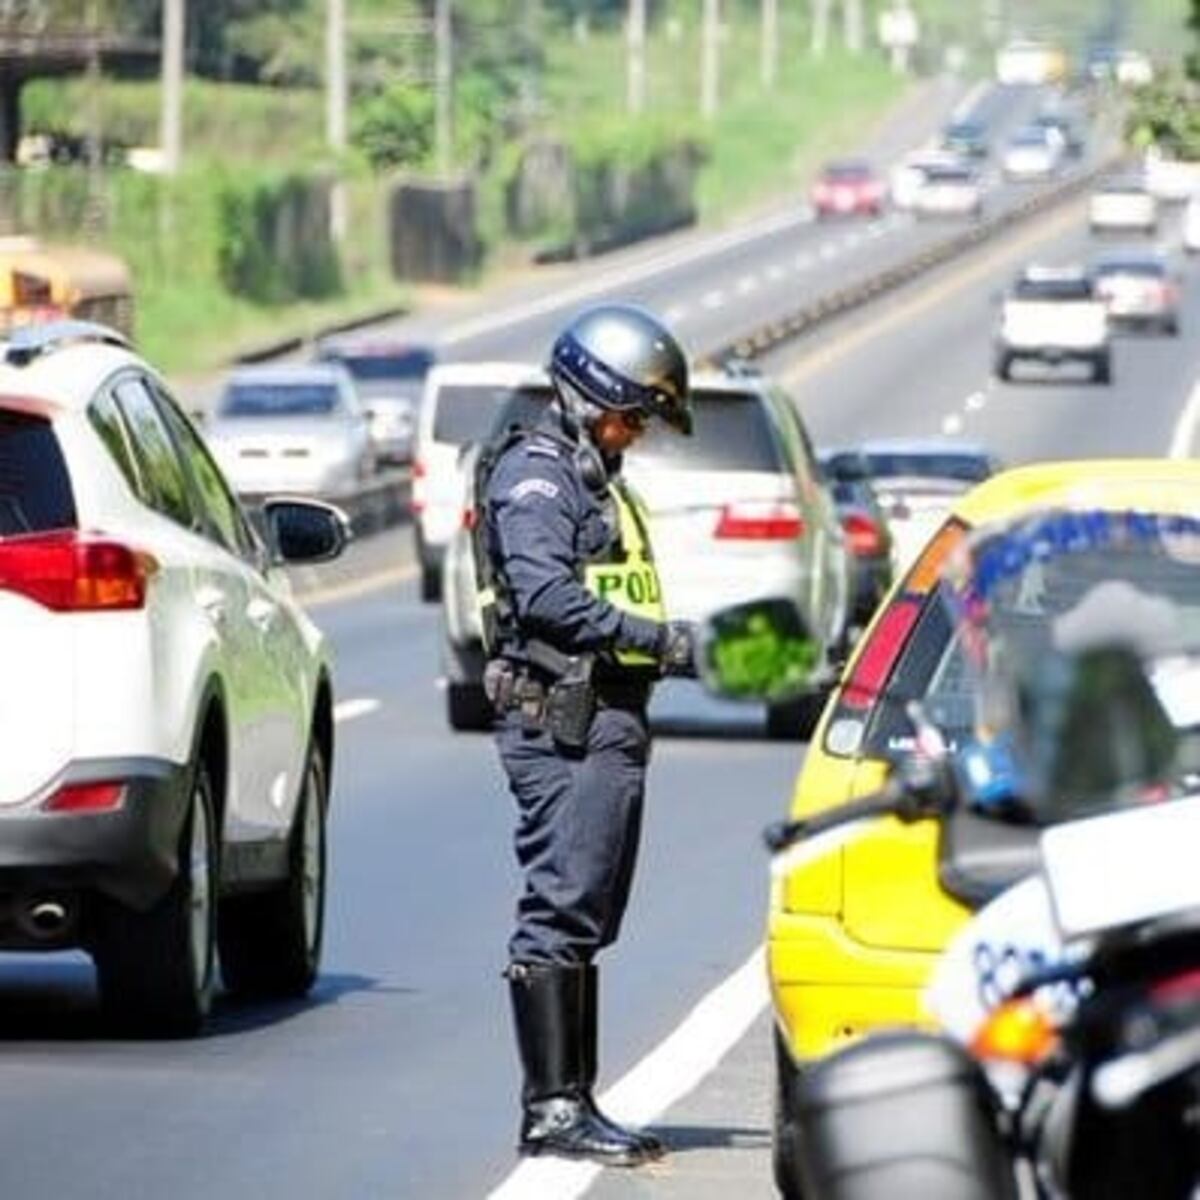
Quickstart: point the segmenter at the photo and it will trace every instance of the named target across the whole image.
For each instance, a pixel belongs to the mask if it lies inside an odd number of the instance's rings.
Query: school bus
[[[44,243],[32,237],[0,237],[0,332],[37,322],[72,317],[100,322],[132,338],[134,311],[131,276],[127,265],[115,255],[82,246]]]

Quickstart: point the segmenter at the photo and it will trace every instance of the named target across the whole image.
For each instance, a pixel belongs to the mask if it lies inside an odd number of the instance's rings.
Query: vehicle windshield
[[[864,452],[860,457],[872,479],[884,479],[897,477],[950,479],[973,483],[987,479],[993,472],[991,464],[985,456],[950,452],[908,453],[900,452]]]
[[[914,736],[906,705],[915,699],[953,747],[967,745],[992,721],[984,700],[990,680],[1030,678],[1050,660],[1108,640],[1129,641],[1152,667],[1151,675],[1161,703],[1183,736],[1175,777],[1188,786],[1200,786],[1200,538],[1200,518],[1151,512],[1053,511],[971,539],[970,553],[955,557],[924,612],[874,715],[867,751],[890,757],[911,750]]]
[[[869,164],[861,163],[839,163],[826,166],[823,173],[826,180],[839,183],[868,181],[872,176],[873,170]]]
[[[542,404],[549,394],[548,390],[492,384],[443,385],[437,392],[432,436],[435,441],[459,446],[488,440],[492,433],[513,422],[500,420],[501,416],[515,400],[521,407],[521,412],[529,414],[531,420],[537,420],[533,413],[540,395]],[[514,409],[514,420],[521,425],[526,423],[524,417],[518,420]]]
[[[652,421],[643,436],[624,458],[630,470],[730,471],[777,472],[784,469],[784,460],[763,401],[753,393],[717,392],[700,388],[692,391],[694,426],[692,437],[682,437],[659,421]],[[508,401],[494,424],[492,438],[513,426],[527,427],[538,420],[549,396],[548,389],[525,389]]]
[[[1020,300],[1053,301],[1080,301],[1093,299],[1093,289],[1091,281],[1085,277],[1072,277],[1055,279],[1024,278],[1018,281],[1013,288],[1013,298]]]
[[[220,415],[226,417],[291,416],[330,415],[339,408],[339,388],[331,383],[277,382],[265,383],[234,383],[226,391],[220,407]]]
[[[1013,137],[1011,145],[1024,148],[1028,147],[1045,148],[1047,144],[1045,133],[1042,129],[1035,128],[1019,132]]]
[[[1098,263],[1095,268],[1096,276],[1117,275],[1133,275],[1160,278],[1166,274],[1165,264],[1151,259],[1126,259],[1124,260],[1108,260]]]
[[[416,384],[422,382],[435,362],[435,355],[429,350],[415,349],[407,351],[387,352],[355,352],[325,351],[321,356],[324,360],[337,362],[343,365],[358,382],[384,382],[401,381]]]

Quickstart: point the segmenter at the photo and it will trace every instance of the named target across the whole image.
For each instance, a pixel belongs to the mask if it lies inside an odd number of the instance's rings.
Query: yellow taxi
[[[768,960],[776,1023],[780,1087],[785,1089],[797,1066],[827,1054],[848,1041],[885,1025],[924,1023],[921,994],[936,957],[968,912],[938,887],[937,830],[927,823],[907,827],[890,821],[826,857],[787,873],[772,884],[768,931]],[[912,748],[913,734],[905,705],[919,699],[932,717],[940,695],[952,693],[955,681],[946,677],[951,630],[946,608],[933,597],[947,553],[972,529],[1036,510],[1079,507],[1108,512],[1146,511],[1183,516],[1200,514],[1200,462],[1165,460],[1115,460],[1041,464],[1000,473],[963,496],[908,571],[883,601],[825,708],[795,789],[790,815],[800,819],[878,789],[895,758]],[[968,698],[961,678],[958,704]]]

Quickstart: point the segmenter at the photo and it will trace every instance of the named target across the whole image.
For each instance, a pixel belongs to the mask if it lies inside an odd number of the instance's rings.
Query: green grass
[[[755,201],[797,185],[820,158],[861,141],[865,129],[903,92],[904,84],[874,52],[855,58],[833,49],[821,59],[807,53],[807,26],[800,6],[780,4],[780,49],[777,82],[771,91],[761,84],[759,28],[753,12],[744,6],[728,5],[727,33],[721,48],[720,103],[717,118],[707,122],[700,116],[700,31],[693,12],[671,32],[665,23],[651,30],[647,48],[647,115],[703,137],[711,154],[699,178],[698,197],[702,220],[722,218]],[[550,60],[545,103],[551,124],[592,121],[598,114],[620,114],[625,108],[625,45],[619,33],[594,33],[585,45],[566,40],[558,44]]]

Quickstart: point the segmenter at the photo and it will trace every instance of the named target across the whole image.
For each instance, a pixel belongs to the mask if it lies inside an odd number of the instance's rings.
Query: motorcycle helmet
[[[578,419],[598,410],[657,417],[682,434],[690,436],[693,426],[686,355],[676,340],[658,320],[643,310],[629,305],[605,304],[592,307],[574,319],[553,343],[548,371],[562,400]]]

